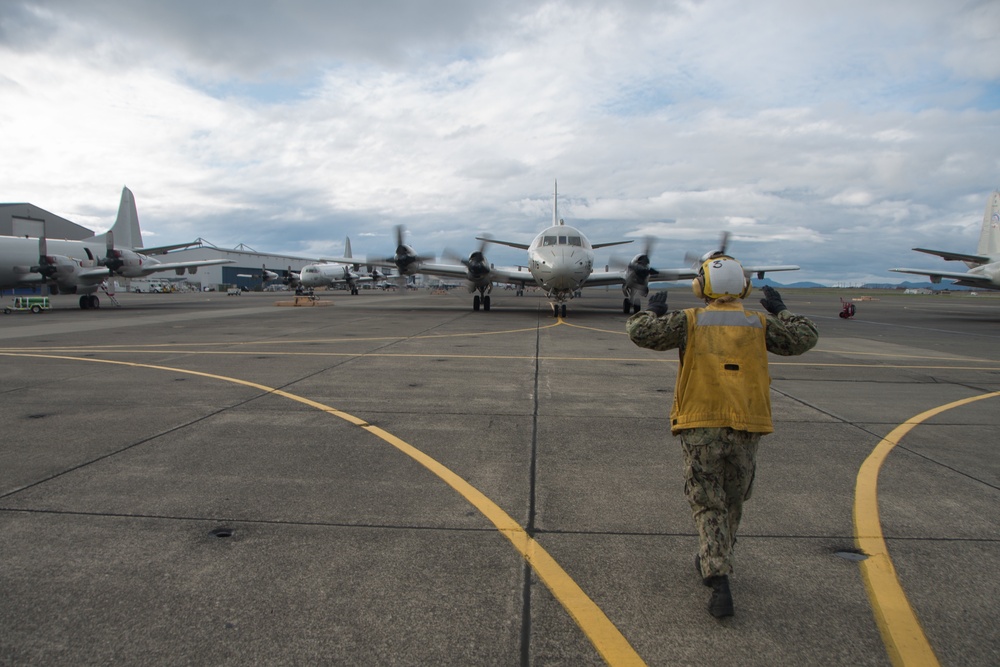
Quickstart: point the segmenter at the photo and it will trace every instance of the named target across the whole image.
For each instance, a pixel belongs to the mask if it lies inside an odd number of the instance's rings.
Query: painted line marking
[[[514,547],[531,566],[550,591],[559,601],[609,665],[642,665],[646,664],[607,616],[544,548],[501,508],[469,483],[438,461],[393,435],[359,418],[326,405],[282,390],[246,380],[199,371],[131,362],[42,354],[0,352],[0,356],[39,358],[112,364],[186,374],[246,386],[301,403],[348,422],[383,440],[419,463],[456,491],[481,512]]]
[[[939,664],[932,648],[903,590],[888,552],[882,531],[878,507],[877,484],[880,468],[893,448],[916,426],[943,412],[981,400],[1000,396],[1000,392],[993,392],[952,402],[923,412],[899,425],[878,444],[862,465],[857,476],[853,517],[856,546],[869,557],[860,563],[861,570],[874,615],[892,664],[896,666],[935,666]]]

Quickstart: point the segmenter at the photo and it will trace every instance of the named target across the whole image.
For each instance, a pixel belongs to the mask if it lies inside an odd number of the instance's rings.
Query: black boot
[[[734,614],[733,602],[730,590],[728,576],[724,575],[711,577],[707,580],[712,589],[712,593],[708,607],[710,614],[717,618],[729,617]]]

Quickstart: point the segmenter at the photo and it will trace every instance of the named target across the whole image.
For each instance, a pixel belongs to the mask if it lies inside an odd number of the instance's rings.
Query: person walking
[[[751,497],[760,436],[773,432],[771,413],[767,352],[785,356],[804,354],[818,342],[818,329],[808,318],[789,312],[777,290],[765,285],[760,302],[768,314],[743,310],[743,301],[752,289],[739,261],[717,252],[704,261],[691,285],[696,296],[705,300],[706,307],[668,311],[666,290],[649,297],[647,309],[629,317],[625,327],[632,342],[641,347],[661,351],[679,349],[680,362],[670,417],[671,433],[679,439],[684,455],[686,495],[699,536],[699,549],[694,562],[704,584],[712,589],[708,609],[716,619],[734,615],[734,608],[729,578],[733,571],[733,549],[745,502]]]

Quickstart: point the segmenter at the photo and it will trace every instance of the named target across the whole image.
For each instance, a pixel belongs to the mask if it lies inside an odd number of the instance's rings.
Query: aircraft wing
[[[943,251],[920,248],[912,248],[916,251],[937,256],[949,261],[963,261],[978,264],[984,264],[992,262],[990,258],[985,256],[958,253],[947,251]]]
[[[613,246],[628,244],[632,243],[634,240],[625,240],[621,241],[596,243],[592,243],[592,248],[596,250],[597,249]]]
[[[174,250],[188,248],[192,246],[201,245],[201,241],[192,241],[194,242],[184,243],[166,246],[150,247],[142,247],[133,249],[137,252],[147,256],[165,254]]]
[[[527,244],[498,240],[487,237],[474,237],[478,240],[490,243],[507,246],[523,250],[528,250],[530,246]]]
[[[955,280],[958,285],[973,287],[991,289],[1000,289],[1000,285],[998,285],[985,275],[962,272],[936,271],[923,269],[901,268],[893,268],[888,271],[925,276],[929,277],[932,283],[938,283],[943,279]]]
[[[525,285],[529,283],[536,284],[534,278],[527,268],[523,267],[495,267],[491,269],[494,282]]]
[[[215,259],[213,260],[198,260],[175,262],[164,262],[156,263],[152,262],[139,268],[138,273],[142,276],[146,276],[158,272],[174,270],[179,273],[183,273],[185,269],[196,269],[203,266],[209,266],[234,263],[234,260],[226,259]],[[129,277],[137,277],[130,274]]]
[[[467,279],[468,271],[463,265],[457,264],[447,264],[421,263],[415,273],[435,276]],[[392,263],[387,264],[391,267],[396,266]]]
[[[105,267],[95,267],[78,273],[76,277],[81,283],[92,284],[100,283],[108,279],[112,275],[109,269]]]
[[[800,266],[794,265],[757,266],[748,266],[744,265],[743,268],[745,273],[748,275],[756,274],[759,279],[763,278],[765,273],[769,272],[790,271],[800,270]]]
[[[524,267],[491,267],[489,277],[491,282],[519,284],[533,283],[534,279],[530,272]],[[465,266],[454,264],[436,264],[422,263],[417,271],[418,274],[430,275],[468,280],[468,271]]]

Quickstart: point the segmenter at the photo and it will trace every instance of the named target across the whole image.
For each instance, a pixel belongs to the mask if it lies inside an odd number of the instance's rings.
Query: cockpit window
[[[570,236],[568,240],[569,240],[569,245],[578,247],[582,246],[581,237],[577,236]]]
[[[542,245],[547,246],[556,245],[556,236],[544,236]]]
[[[560,235],[558,238],[558,244],[561,245],[567,245],[567,236]]]

